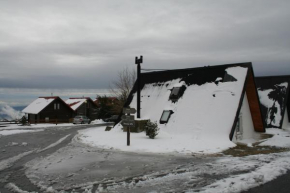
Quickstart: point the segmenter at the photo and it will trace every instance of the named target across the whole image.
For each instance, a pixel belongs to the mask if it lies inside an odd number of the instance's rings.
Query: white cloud
[[[21,112],[14,109],[8,105],[3,103],[0,103],[0,117],[10,120],[12,120],[21,118],[21,117],[25,114]]]

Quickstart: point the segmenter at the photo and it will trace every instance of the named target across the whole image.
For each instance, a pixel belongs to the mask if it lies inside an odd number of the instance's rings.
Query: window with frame
[[[57,108],[57,104],[55,102],[54,104],[54,110],[58,109]]]
[[[58,111],[60,108],[60,104],[58,102],[57,107]]]
[[[173,112],[172,110],[164,110],[162,114],[159,122],[161,123],[159,124],[164,124],[168,122],[170,117]]]

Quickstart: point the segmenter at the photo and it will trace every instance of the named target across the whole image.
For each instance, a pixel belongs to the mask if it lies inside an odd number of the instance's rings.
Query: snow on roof
[[[257,77],[256,80],[257,87],[262,108],[261,109],[266,127],[269,128],[273,127],[280,128],[281,128],[283,123],[282,122],[284,114],[285,116],[285,111],[288,110],[288,117],[290,113],[289,107],[288,109],[287,106],[290,101],[289,99],[290,97],[289,92],[290,94],[290,86],[289,88],[290,80],[290,76],[268,76],[266,77]]]
[[[37,114],[41,111],[53,101],[58,97],[40,97],[34,101],[30,104],[24,109],[23,108],[22,112],[30,114]]]
[[[282,124],[283,116],[284,116],[287,104],[289,96],[289,92],[290,76],[270,76],[268,77],[257,77],[256,80],[257,87],[261,105],[262,105],[262,113],[264,118],[264,122],[266,126],[266,127],[270,128],[274,127],[279,128],[281,128],[283,123]]]
[[[189,143],[188,145],[199,147],[204,150],[223,149],[233,146],[233,144],[229,139],[229,135],[233,126],[240,100],[248,70],[247,66],[237,66],[233,67],[225,67],[222,69],[218,69],[216,75],[213,68],[209,73],[209,77],[205,77],[206,73],[201,75],[201,78],[208,78],[202,84],[200,80],[195,77],[200,75],[192,73],[192,77],[188,79],[189,75],[184,73],[180,78],[170,79],[161,83],[145,83],[141,93],[141,119],[149,119],[154,122],[156,121],[160,130],[161,136],[164,135],[180,139],[180,143]],[[182,97],[177,102],[173,103],[169,98],[171,92],[171,88],[183,80],[187,80],[187,87]],[[174,110],[167,124],[160,124],[159,121],[163,111],[169,109]],[[235,78],[231,81],[215,83],[214,81],[222,74],[227,74]],[[137,96],[135,92],[129,107],[136,108],[137,100]],[[165,71],[163,77],[167,76]],[[198,83],[193,83],[193,80]],[[202,143],[202,148],[200,147]]]
[[[67,104],[74,110],[78,109],[84,102],[88,100],[87,98],[73,98],[69,99],[65,101],[66,103]]]

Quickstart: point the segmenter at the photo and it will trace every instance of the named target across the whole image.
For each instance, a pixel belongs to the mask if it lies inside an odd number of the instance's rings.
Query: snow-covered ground
[[[289,130],[285,130],[274,128],[270,128],[266,130],[266,133],[269,134],[273,135],[273,137],[268,139],[258,145],[262,146],[274,146],[284,148],[290,148],[290,134]]]
[[[46,124],[42,123],[40,124],[32,124],[28,126],[27,124],[27,126],[23,126],[15,124],[10,124],[5,127],[0,127],[0,131],[3,130],[10,130],[19,129],[17,130],[24,129],[36,129],[41,128],[54,127],[58,127],[73,126],[73,124],[71,123],[62,123],[55,125],[57,124]]]
[[[123,132],[120,126],[116,127],[110,131],[105,131],[105,126],[101,129],[97,129],[93,128],[88,129],[79,131],[80,135],[79,139],[84,143],[95,146],[108,149],[112,148],[123,151],[140,152],[165,153],[173,153],[175,152],[188,154],[191,153],[214,153],[222,151],[230,147],[234,147],[236,145],[228,140],[223,143],[216,144],[216,145],[206,146],[210,143],[204,143],[204,141],[196,139],[194,140],[189,140],[187,135],[171,135],[161,130],[154,140],[145,135],[145,132],[137,133],[131,133],[131,145],[127,147],[127,136],[126,132]],[[200,145],[196,146],[196,140],[200,141]],[[214,141],[211,143],[214,144]]]
[[[23,126],[15,124],[7,124],[7,126],[5,127],[0,127],[0,136],[3,135],[10,135],[23,133],[32,132],[36,132],[43,131],[43,128],[49,128],[56,127],[64,129],[65,128],[69,128],[78,125],[75,125],[71,123],[61,123],[59,124],[32,124],[29,126]],[[90,123],[93,125],[103,124],[104,122],[101,120],[95,120]]]
[[[57,124],[59,125],[51,124],[32,124],[29,126],[22,126],[15,124],[10,124],[5,127],[0,127],[0,136],[3,135],[3,136],[8,135],[19,134],[23,133],[36,132],[44,131],[44,128],[59,127],[63,127],[73,126],[73,124],[69,123],[71,124]]]
[[[10,135],[23,133],[36,132],[43,131],[43,129],[29,130],[25,129],[27,130],[21,129],[23,130],[16,129],[12,129],[14,130],[0,130],[0,136],[3,135]]]
[[[242,157],[223,156],[217,157],[207,157],[195,155],[173,154],[168,155],[166,154],[144,154],[139,151],[135,153],[125,153],[124,155],[120,152],[111,149],[106,150],[83,145],[78,143],[84,134],[75,137],[72,144],[59,150],[50,156],[33,161],[27,164],[28,169],[26,175],[36,184],[44,189],[48,188],[52,190],[55,189],[59,190],[71,187],[79,188],[89,192],[94,188],[97,192],[167,192],[204,192],[208,193],[215,192],[241,192],[270,181],[281,175],[286,173],[290,168],[290,151],[270,154],[261,154]],[[290,148],[289,140],[290,132],[277,129],[269,129],[268,133],[274,135],[273,137],[265,140],[259,145],[266,145]],[[83,133],[89,132],[97,136],[100,141],[105,135],[98,135],[103,132],[108,133],[102,128],[88,129]],[[126,133],[122,131],[122,143],[126,144]],[[175,164],[174,168],[170,167],[166,167],[170,159]],[[107,145],[117,140],[117,134],[115,139],[107,139]],[[145,138],[150,142],[157,141],[163,142],[162,140],[156,139],[153,140]],[[163,161],[154,158],[165,156]],[[146,151],[152,151],[153,146]],[[157,167],[161,162],[162,166]],[[148,160],[148,165],[144,162]],[[92,133],[93,130],[98,131]]]

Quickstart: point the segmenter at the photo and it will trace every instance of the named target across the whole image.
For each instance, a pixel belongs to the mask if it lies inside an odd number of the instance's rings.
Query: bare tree
[[[130,69],[127,67],[125,67],[122,71],[118,72],[118,74],[117,79],[113,81],[110,87],[110,89],[114,96],[118,99],[118,103],[114,108],[116,112],[117,113],[118,113],[122,110],[123,106],[127,99],[130,92],[133,87],[137,77],[136,72],[134,69]]]

